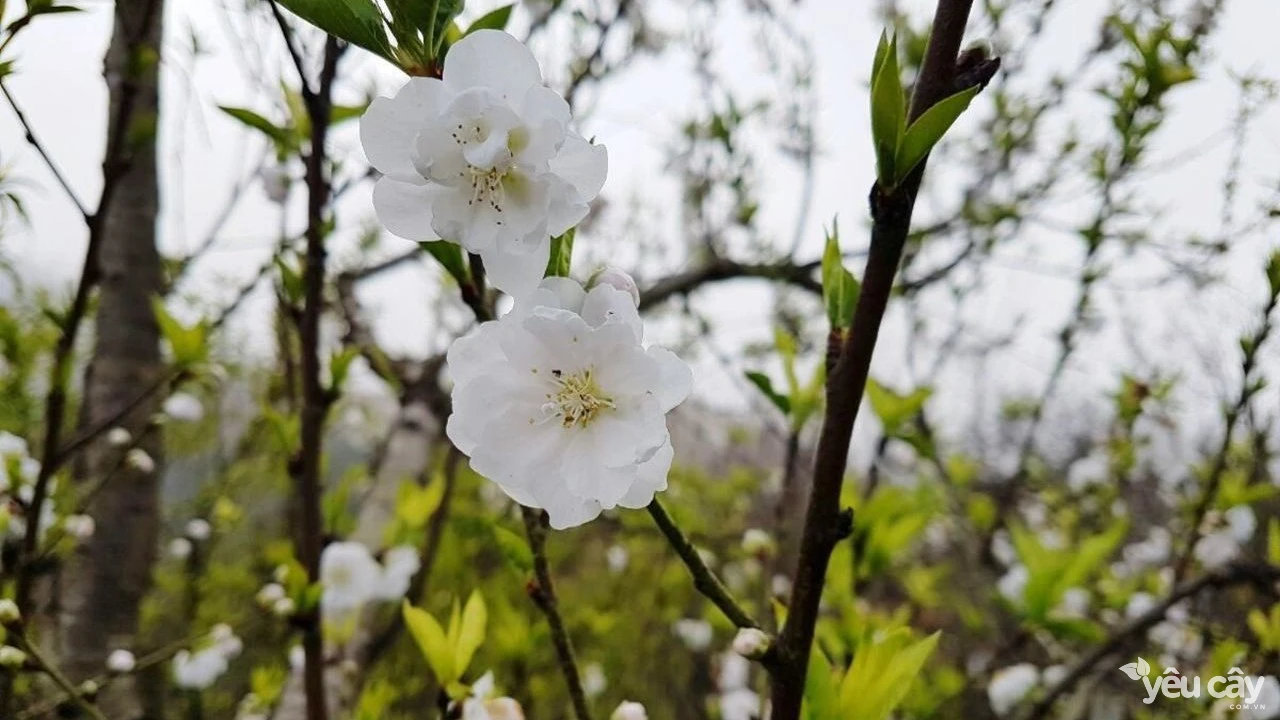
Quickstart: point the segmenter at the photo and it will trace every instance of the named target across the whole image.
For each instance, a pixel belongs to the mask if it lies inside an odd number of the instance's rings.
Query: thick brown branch
[[[861,293],[851,328],[835,345],[838,353],[828,380],[826,410],[813,473],[813,484],[801,540],[800,551],[787,620],[776,647],[777,657],[772,669],[773,717],[777,720],[799,720],[806,675],[829,560],[834,547],[852,531],[852,512],[840,509],[840,496],[845,474],[851,437],[865,388],[880,327],[894,284],[924,168],[923,162],[901,185],[890,190],[875,186],[871,194],[873,229]],[[913,120],[934,104],[953,93],[960,47],[973,0],[939,0],[925,57],[912,98],[910,116]]]
[[[796,286],[818,295],[822,292],[821,284],[812,276],[820,263],[816,262],[797,264],[789,261],[761,264],[745,264],[722,258],[717,258],[700,267],[664,278],[642,291],[640,305],[641,312],[652,308],[674,296],[687,295],[707,283],[742,278],[758,278],[782,282]]]

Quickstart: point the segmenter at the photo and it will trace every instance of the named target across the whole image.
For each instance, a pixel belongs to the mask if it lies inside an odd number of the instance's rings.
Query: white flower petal
[[[530,253],[513,251],[502,245],[481,254],[487,275],[493,286],[517,299],[530,295],[538,288],[550,257],[550,242],[546,239]]]
[[[632,300],[630,294],[610,286],[601,284],[594,287],[588,291],[580,314],[586,322],[593,327],[598,327],[611,322],[624,324],[632,330],[637,344],[643,340],[643,325],[640,319],[636,305]]]
[[[542,77],[536,60],[528,49],[512,36],[502,31],[486,29],[471,33],[450,47],[446,58],[442,76],[445,85],[456,92],[478,87],[489,88],[509,102],[521,99],[529,87],[542,84]]]
[[[637,467],[635,482],[625,496],[617,504],[622,507],[636,509],[643,508],[652,502],[656,493],[667,489],[667,478],[674,455],[674,450],[669,442],[657,450],[651,458]]]
[[[584,303],[586,294],[581,285],[569,277],[546,277],[541,281],[537,293],[529,299],[530,304],[541,305],[561,309],[580,314]]]
[[[430,186],[404,182],[388,176],[377,180],[373,192],[373,204],[379,220],[388,231],[402,238],[415,241],[426,241],[440,239],[433,229],[433,202],[438,192]]]
[[[551,162],[551,172],[564,179],[573,189],[579,198],[588,202],[596,197],[602,189],[608,173],[608,153],[604,145],[590,143],[576,132],[569,132],[557,156]]]
[[[418,177],[412,162],[415,140],[423,125],[437,117],[454,94],[440,81],[432,78],[413,77],[409,80],[393,98],[380,97],[373,100],[360,122],[360,138],[365,153],[371,165],[383,174],[408,182]]]
[[[657,395],[662,412],[666,413],[684,401],[692,392],[692,372],[689,365],[669,350],[659,347],[650,347],[647,351],[648,356],[658,363],[661,375],[661,379],[658,386]]]

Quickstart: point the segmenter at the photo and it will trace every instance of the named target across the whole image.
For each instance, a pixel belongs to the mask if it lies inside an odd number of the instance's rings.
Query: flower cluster
[[[408,590],[411,579],[420,567],[420,559],[416,550],[409,546],[398,546],[386,551],[382,564],[378,562],[366,546],[356,541],[332,542],[321,554],[320,583],[323,589],[322,606],[327,615],[339,616],[356,611],[372,601],[395,601],[401,599]],[[287,598],[277,597],[273,591],[270,598],[262,597],[273,585],[267,585],[260,593],[260,602],[272,601],[278,612],[279,603]]]
[[[230,627],[222,623],[215,626],[197,648],[180,650],[172,659],[172,667],[174,682],[180,688],[192,690],[200,690],[208,688],[227,671],[230,661],[238,656],[243,649],[243,643]]]
[[[571,129],[569,104],[543,84],[538,64],[528,49],[504,31],[482,30],[468,34],[449,48],[440,78],[413,78],[394,97],[375,99],[361,121],[361,141],[369,161],[382,175],[374,189],[374,206],[381,223],[392,233],[415,241],[447,240],[479,256],[492,284],[515,298],[515,307],[499,320],[486,322],[450,347],[447,366],[455,384],[448,438],[471,459],[471,466],[523,506],[546,509],[554,528],[577,526],[614,507],[642,508],[664,487],[673,455],[664,415],[691,392],[689,367],[668,351],[644,347],[637,284],[625,273],[608,267],[593,274],[587,288],[565,277],[545,278],[553,238],[574,228],[586,215],[607,174],[607,151]],[[345,563],[366,582],[373,576],[367,563],[352,556]],[[350,604],[359,598],[334,591],[334,602]]]

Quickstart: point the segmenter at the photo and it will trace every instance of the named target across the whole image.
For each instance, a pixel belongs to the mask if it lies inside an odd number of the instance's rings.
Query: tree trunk
[[[116,3],[114,33],[104,61],[110,99],[107,162],[104,166],[104,184],[114,183],[111,202],[103,208],[99,300],[94,351],[86,376],[82,419],[92,428],[118,414],[159,381],[164,371],[159,350],[160,333],[152,309],[152,299],[163,292],[162,265],[155,243],[159,201],[156,134],[159,112],[158,83],[164,0],[134,0]],[[63,667],[76,680],[100,674],[112,648],[132,648],[138,631],[139,607],[148,588],[157,546],[159,523],[159,486],[162,437],[148,422],[163,395],[156,393],[120,423],[138,437],[138,446],[156,460],[156,469],[145,473],[121,463],[121,450],[100,442],[87,449],[76,480],[87,485],[111,477],[88,508],[97,525],[94,537],[77,550],[63,577],[61,630]],[[110,683],[99,698],[105,715],[123,720],[141,715],[131,680]]]

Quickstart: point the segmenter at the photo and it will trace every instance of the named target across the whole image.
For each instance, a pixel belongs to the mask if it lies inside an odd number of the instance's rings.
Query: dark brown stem
[[[871,194],[873,229],[861,293],[850,331],[840,340],[838,357],[827,382],[826,410],[815,462],[812,489],[801,540],[800,552],[787,621],[778,640],[771,681],[774,720],[799,720],[806,675],[828,563],[836,544],[852,532],[852,511],[840,509],[840,496],[847,464],[851,436],[863,395],[878,335],[910,228],[911,217],[924,169],[923,163],[899,186],[890,190],[875,186]],[[909,116],[913,121],[935,103],[954,93],[957,59],[973,0],[939,0],[924,60],[912,98]]]
[[[675,274],[660,280],[642,291],[640,305],[641,312],[651,309],[674,296],[686,295],[707,283],[740,278],[757,278],[786,283],[820,295],[822,290],[821,285],[813,276],[819,263],[814,262],[799,264],[789,261],[766,264],[745,264],[722,258],[717,258],[696,269]]]
[[[297,485],[298,503],[297,543],[299,556],[311,582],[318,582],[323,538],[322,495],[323,436],[325,422],[333,400],[331,393],[322,383],[321,370],[320,320],[324,310],[324,290],[326,271],[325,212],[330,200],[330,186],[325,169],[325,147],[328,135],[332,88],[336,75],[341,49],[338,40],[329,35],[326,39],[318,89],[312,91],[305,75],[301,77],[304,99],[311,126],[310,148],[305,160],[308,207],[304,277],[304,300],[298,327],[301,349],[302,414],[300,450],[291,470]],[[303,647],[305,656],[304,683],[308,720],[326,720],[328,712],[324,682],[324,650],[322,629],[318,615],[303,630]],[[300,74],[304,68],[293,44],[292,36],[273,2],[272,6]]]
[[[24,113],[4,83],[0,81],[0,93],[2,93],[23,129],[25,139],[39,154],[52,175],[68,197],[86,221],[90,218],[90,214],[54,160],[35,134],[32,126]]]
[[[533,556],[535,577],[528,587],[529,595],[547,619],[561,672],[565,679],[577,720],[591,720],[591,715],[582,685],[573,647],[559,609],[545,549],[546,538],[548,529],[545,511],[521,507],[522,515]]]

